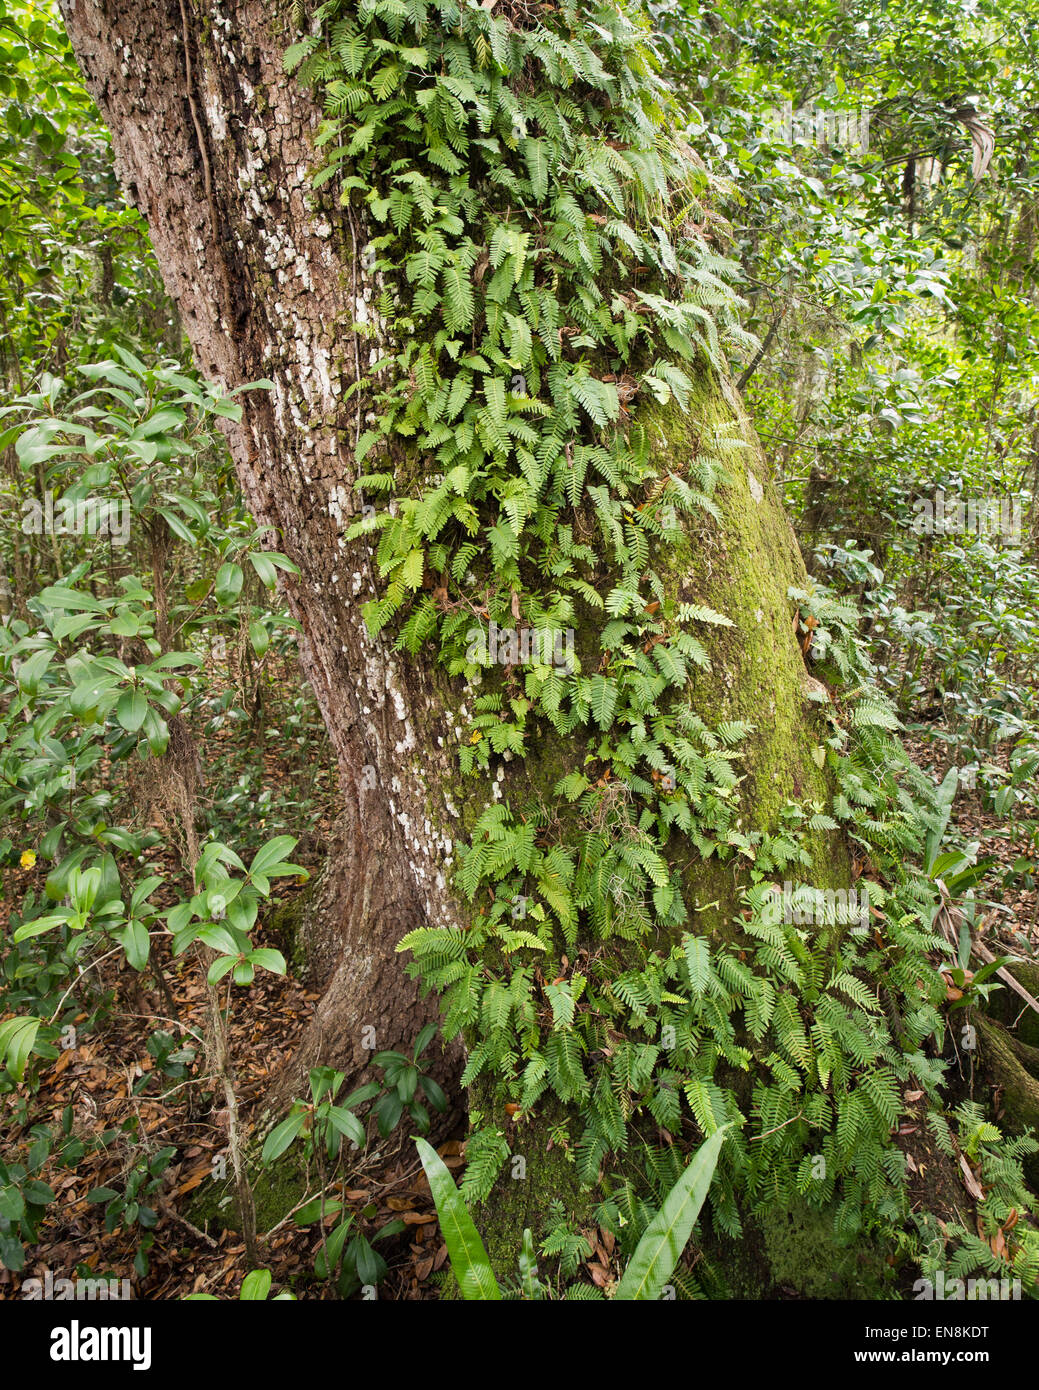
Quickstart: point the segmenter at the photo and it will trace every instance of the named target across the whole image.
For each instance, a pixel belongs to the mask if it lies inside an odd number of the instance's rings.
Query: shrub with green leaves
[[[19,1272],[25,1265],[24,1242],[35,1244],[47,1207],[57,1199],[53,1188],[39,1176],[52,1151],[53,1137],[44,1127],[37,1127],[23,1160],[0,1160],[0,1267]]]
[[[252,1270],[243,1280],[237,1297],[241,1301],[268,1301],[273,1276],[268,1269]],[[193,1293],[186,1296],[184,1301],[220,1301],[216,1296],[205,1293]],[[273,1301],[295,1301],[295,1296],[290,1290],[282,1290],[274,1296]]]
[[[368,1144],[367,1114],[363,1119],[360,1110],[366,1106],[382,1140],[390,1137],[405,1114],[422,1129],[429,1128],[429,1115],[419,1096],[424,1095],[438,1112],[446,1109],[446,1099],[434,1079],[419,1070],[418,1060],[435,1033],[435,1025],[427,1025],[417,1038],[410,1058],[393,1050],[375,1054],[372,1063],[383,1072],[383,1080],[366,1083],[343,1097],[338,1096],[346,1075],[328,1066],[310,1070],[310,1101],[295,1101],[288,1116],[268,1132],[261,1151],[261,1162],[272,1166],[300,1140],[308,1192],[317,1187],[317,1194],[295,1209],[292,1216],[298,1226],[319,1225],[321,1240],[313,1262],[316,1278],[335,1281],[340,1296],[347,1297],[362,1287],[374,1287],[385,1277],[389,1266],[373,1245],[402,1233],[406,1228],[400,1220],[387,1221],[369,1240],[338,1190],[350,1182],[354,1151],[364,1152]],[[378,1209],[372,1204],[361,1213],[373,1219]]]
[[[165,878],[141,869],[161,841],[119,791],[118,774],[168,753],[171,723],[189,708],[204,670],[204,657],[191,648],[209,621],[248,621],[254,650],[262,655],[278,622],[240,614],[245,562],[262,588],[273,588],[278,568],[293,568],[284,555],[258,549],[259,533],[239,519],[226,526],[198,462],[212,446],[212,419],[240,413],[237,402],[214,394],[172,362],[150,365],[118,348],[117,359],[80,367],[90,389],[70,397],[66,381],[45,375],[38,389],[2,407],[3,443],[12,447],[27,478],[41,477],[46,493],[68,508],[89,497],[97,533],[54,535],[58,560],[74,560],[69,569],[25,599],[25,616],[10,615],[0,630],[0,821],[9,828],[4,847],[30,865],[39,857],[51,863],[42,898],[30,891],[12,920],[11,949],[3,965],[18,985],[6,998],[20,1015],[0,1025],[0,1053],[15,1081],[22,1080],[30,1053],[48,1056],[73,991],[67,983],[114,943],[135,971],[151,969],[153,937],[169,935],[175,956],[197,943],[217,953],[208,973],[213,984],[230,972],[237,985],[248,985],[259,967],[285,972],[280,951],[254,947],[248,935],[274,878],[304,872],[287,860],[295,838],[278,836],[258,848],[248,868],[236,851],[213,837],[192,867],[193,894],[162,910],[153,901]],[[191,547],[199,573],[171,598],[162,564],[175,543]],[[115,538],[140,541],[152,575],[115,563]],[[112,514],[128,516],[127,535],[113,536]],[[30,849],[15,827],[27,827]]]

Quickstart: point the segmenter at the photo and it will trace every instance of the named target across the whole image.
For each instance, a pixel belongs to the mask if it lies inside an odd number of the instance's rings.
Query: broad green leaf
[[[448,1169],[431,1145],[417,1137],[415,1143],[432,1192],[452,1268],[464,1299],[472,1301],[500,1301],[501,1293],[484,1246],[460,1194]]]
[[[638,1245],[615,1292],[614,1298],[626,1301],[652,1301],[658,1299],[678,1263],[708,1192],[728,1126],[718,1129],[698,1150],[666,1198],[658,1214],[649,1225]]]
[[[105,605],[90,594],[60,586],[49,586],[40,592],[39,597],[41,601],[51,607],[63,610],[94,612],[105,612]]]
[[[306,1118],[305,1112],[290,1117],[274,1128],[265,1140],[261,1154],[261,1161],[265,1164],[271,1163],[285,1151],[302,1131]]]
[[[116,705],[116,716],[119,722],[128,733],[137,733],[142,726],[148,711],[148,701],[141,690],[125,691]]]
[[[270,642],[270,634],[263,621],[255,620],[249,623],[249,634],[250,642],[257,657],[263,657],[269,648]]]
[[[216,575],[214,587],[216,597],[221,604],[227,606],[235,602],[242,590],[244,577],[241,567],[236,564],[228,562],[220,566]]]
[[[150,948],[150,941],[147,929],[140,921],[133,919],[124,928],[114,934],[123,946],[128,961],[132,968],[138,971],[143,971],[148,963]]]
[[[261,875],[265,877],[284,876],[288,873],[301,873],[299,866],[289,865],[285,862],[285,858],[293,849],[298,841],[293,837],[285,835],[276,837],[260,848],[252,860],[249,871],[250,876]]]
[[[37,936],[56,926],[64,924],[68,919],[67,914],[62,914],[43,916],[21,924],[13,933],[13,939],[15,943]]]
[[[42,1019],[34,1017],[20,1017],[5,1021],[0,1026],[0,1057],[15,1080],[21,1082],[24,1077],[26,1063],[34,1045],[38,1031],[42,1023]]]
[[[258,966],[280,975],[286,974],[286,964],[283,954],[278,950],[271,948],[259,948],[249,953],[247,958],[254,966]]]
[[[272,1276],[270,1270],[255,1270],[246,1275],[242,1283],[239,1297],[241,1301],[266,1301],[272,1282]]]
[[[337,1215],[341,1211],[343,1203],[338,1199],[331,1199],[324,1196],[319,1196],[306,1204],[294,1213],[294,1219],[297,1225],[307,1225],[322,1219],[329,1219]]]

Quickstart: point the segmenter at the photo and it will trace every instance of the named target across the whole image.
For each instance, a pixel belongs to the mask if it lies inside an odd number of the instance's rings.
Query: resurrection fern
[[[717,364],[740,303],[727,283],[733,269],[696,234],[708,178],[698,160],[664,137],[667,99],[643,27],[621,8],[565,6],[547,23],[513,20],[478,5],[389,0],[349,7],[334,1],[317,11],[324,32],[292,47],[286,63],[324,88],[328,116],[317,143],[329,153],[316,183],[338,174],[344,202],[364,202],[373,270],[388,283],[377,310],[388,353],[373,369],[374,418],[356,444],[361,488],[393,492],[400,458],[420,456],[436,470],[356,525],[353,534],[379,533],[378,565],[386,590],[366,611],[373,632],[412,612],[398,639],[412,651],[437,632],[441,657],[454,672],[473,671],[465,656],[471,609],[452,618],[420,590],[430,572],[457,586],[461,550],[467,565],[490,553],[494,565],[478,577],[487,590],[486,617],[507,620],[514,590],[523,597],[523,620],[535,627],[572,625],[578,602],[603,603],[580,571],[586,555],[559,531],[569,513],[587,513],[620,570],[611,612],[641,614],[650,542],[709,491],[653,468],[644,430],[631,425],[627,405],[635,395],[686,405],[697,368]],[[584,703],[575,672],[552,709],[563,733],[584,719]],[[553,581],[530,592],[520,572],[530,565]]]
[[[585,1235],[575,1228],[572,1216],[566,1210],[562,1202],[557,1199],[550,1204],[545,1233],[541,1245],[541,1250],[545,1255],[558,1261],[559,1274],[564,1281],[571,1279],[576,1273],[579,1267],[593,1252]]]
[[[470,1137],[466,1147],[467,1163],[461,1190],[464,1199],[470,1203],[483,1201],[489,1194],[510,1152],[508,1144],[501,1129],[485,1128]]]
[[[286,65],[324,93],[317,186],[331,181],[367,230],[364,257],[378,296],[353,332],[372,341],[363,432],[356,441],[357,487],[370,502],[347,535],[375,540],[380,592],[365,607],[367,625],[408,651],[431,650],[449,675],[477,685],[459,762],[463,776],[492,773],[544,735],[567,741],[587,754],[541,798],[488,804],[458,854],[457,889],[473,909],[467,929],[420,928],[400,943],[444,1003],[446,1036],[467,1036],[466,1085],[483,1078],[524,1113],[555,1097],[582,1117],[570,1150],[587,1185],[646,1132],[732,1129],[711,1191],[716,1225],[735,1233],[748,1206],[835,1201],[841,1227],[899,1208],[903,1158],[889,1143],[906,1083],[936,1087],[940,1070],[923,1049],[941,1026],[942,981],[928,961],[925,902],[897,867],[922,836],[921,788],[893,750],[894,716],[876,689],[849,609],[818,589],[793,592],[817,661],[848,694],[816,682],[831,731],[818,753],[840,789],[832,806],[787,806],[769,836],[738,826],[741,747],[752,726],[730,720],[712,730],[688,705],[688,681],[709,664],[704,637],[729,616],[673,597],[661,575],[695,519],[719,515],[711,495],[747,443],[713,426],[678,472],[654,450],[646,422],[656,408],[683,411],[729,349],[743,346],[730,267],[706,242],[708,179],[701,163],[669,133],[676,125],[643,22],[629,5],[490,6],[426,0],[332,0],[316,11],[317,31],[290,49]],[[806,838],[845,830],[877,868],[866,892],[882,931],[855,928],[847,913],[812,913],[812,927],[772,920],[776,876],[810,869]],[[730,939],[711,940],[690,930],[680,882],[690,852],[743,868],[747,905]],[[504,1130],[488,1125],[470,1139],[466,1196],[484,1199],[510,1154]],[[589,639],[559,648],[560,632]]]
[[[985,1288],[967,1297],[1039,1297],[1039,1239],[1035,1227],[1035,1199],[1028,1189],[1021,1161],[1039,1150],[1039,1144],[1031,1134],[1011,1140],[986,1119],[979,1105],[969,1101],[957,1107],[949,1122],[939,1113],[928,1118],[938,1146],[951,1160],[963,1156],[974,1168],[985,1195],[977,1210],[977,1229],[972,1231],[952,1222],[939,1223],[926,1215],[918,1220],[922,1241],[921,1272],[933,1285],[940,1270],[945,1280],[1019,1280],[1020,1288],[998,1292]],[[963,1297],[951,1287],[944,1291],[944,1298]]]

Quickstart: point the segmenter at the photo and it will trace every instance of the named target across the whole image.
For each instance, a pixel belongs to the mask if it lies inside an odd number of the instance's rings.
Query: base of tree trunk
[[[331,832],[325,863],[303,890],[275,913],[270,924],[295,975],[321,994],[296,1051],[275,1078],[257,1127],[262,1130],[278,1119],[293,1099],[308,1094],[307,1074],[314,1067],[327,1064],[345,1073],[344,1092],[378,1077],[371,1066],[375,1053],[393,1049],[410,1055],[417,1037],[427,1023],[438,1021],[437,1001],[409,976],[395,945],[414,923],[413,908],[406,896],[396,900],[384,890],[388,875],[380,869],[380,848],[362,843],[350,817],[344,816]],[[422,1069],[438,1081],[450,1101],[445,1114],[432,1113],[434,1141],[454,1131],[465,1114],[457,1083],[464,1061],[459,1043],[445,1048],[437,1037],[423,1054]]]
[[[838,1300],[891,1298],[897,1287],[897,1272],[887,1263],[888,1250],[859,1231],[851,1240],[841,1241],[834,1232],[834,1207],[815,1209],[800,1201],[782,1209],[776,1208],[759,1217],[746,1219],[744,1235],[738,1240],[714,1230],[706,1219],[699,1237],[700,1258],[693,1267],[695,1276],[710,1298],[756,1301],[783,1299]]]
[[[983,1075],[997,1104],[995,1116],[999,1127],[1015,1135],[1030,1128],[1034,1136],[1039,1135],[1039,1049],[1019,1041],[1013,1034],[987,1016],[978,1014],[976,1024],[979,1040],[979,1057]],[[1039,1188],[1039,1154],[1022,1156],[1022,1166],[1026,1180],[1032,1188]]]

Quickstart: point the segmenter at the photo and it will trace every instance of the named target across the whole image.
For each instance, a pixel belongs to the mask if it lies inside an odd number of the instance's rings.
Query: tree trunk
[[[301,571],[283,587],[303,631],[300,654],[339,760],[343,815],[307,951],[325,988],[292,1071],[278,1082],[276,1103],[293,1095],[306,1068],[320,1059],[356,1074],[367,1059],[365,1026],[374,1025],[378,1048],[408,1043],[435,1009],[405,972],[395,948],[404,934],[421,925],[467,927],[467,913],[451,887],[456,845],[470,836],[482,807],[526,788],[550,802],[558,778],[582,766],[584,747],[544,731],[525,759],[495,766],[493,775],[460,780],[455,756],[472,695],[428,661],[407,656],[367,633],[360,606],[379,592],[368,542],[343,537],[359,510],[353,450],[370,409],[368,399],[347,392],[369,366],[369,349],[351,325],[374,322],[379,285],[363,261],[368,234],[358,211],[309,186],[320,110],[309,93],[283,72],[283,52],[295,38],[287,3],[227,0],[61,0],[69,32],[89,86],[112,132],[118,173],[131,201],[147,217],[158,262],[202,372],[230,389],[264,377],[275,386],[243,395],[244,418],[227,432],[248,506]],[[714,496],[721,519],[705,521],[664,576],[671,596],[720,610],[735,626],[703,629],[712,667],[689,684],[690,704],[712,725],[741,718],[756,725],[739,758],[744,830],[773,830],[785,802],[828,804],[833,789],[813,757],[828,732],[816,702],[826,691],[807,674],[789,588],[805,582],[804,563],[732,386],[704,369],[686,415],[673,406],[636,409],[650,429],[655,457],[684,475],[712,426],[736,426],[750,443]],[[542,1114],[517,1123],[503,1096],[481,1080],[476,1097],[485,1122],[497,1122],[526,1161],[526,1180],[503,1184],[494,1207],[495,1254],[507,1274],[522,1226],[542,1221],[549,1198],[576,1185]],[[680,859],[686,905],[698,932],[730,933],[741,886],[734,864],[702,859],[690,846]],[[812,844],[818,885],[848,885],[851,861],[842,835],[817,833]]]
[[[342,812],[307,953],[325,988],[293,1067],[278,1079],[272,1111],[298,1094],[308,1068],[322,1059],[358,1075],[376,1049],[408,1044],[437,1010],[406,975],[394,948],[406,931],[424,921],[456,921],[444,871],[451,829],[433,828],[422,769],[434,785],[444,768],[437,697],[429,673],[368,637],[359,608],[373,592],[370,558],[341,538],[355,511],[352,456],[361,405],[342,398],[359,371],[360,340],[350,329],[374,290],[360,268],[359,230],[308,192],[319,107],[282,69],[283,51],[292,38],[287,4],[199,4],[186,0],[150,0],[138,5],[66,0],[64,18],[89,88],[111,130],[118,175],[130,201],[147,219],[157,259],[202,373],[229,390],[262,377],[274,381],[274,390],[246,393],[241,426],[227,431],[240,481],[256,523],[273,528],[272,547],[284,549],[301,569],[299,580],[283,586],[292,611],[302,625],[301,660],[328,728],[339,769]],[[457,1051],[437,1068],[444,1080],[457,1073]]]

